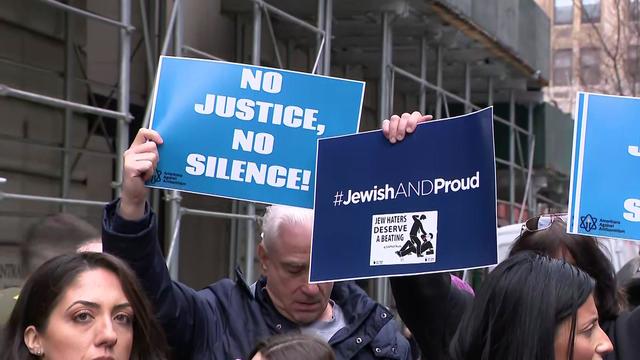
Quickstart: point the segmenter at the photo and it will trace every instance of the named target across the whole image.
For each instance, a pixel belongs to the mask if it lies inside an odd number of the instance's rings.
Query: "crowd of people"
[[[263,359],[275,360],[384,359],[470,360],[511,359],[535,360],[640,359],[640,342],[635,337],[640,331],[640,311],[627,303],[617,283],[613,267],[594,237],[566,234],[566,216],[561,214],[541,215],[527,220],[508,257],[490,273],[476,292],[447,273],[430,274],[389,278],[398,313],[420,351],[414,351],[390,310],[374,301],[353,282],[308,284],[313,210],[277,205],[268,207],[262,221],[263,238],[257,248],[262,277],[250,285],[239,272],[234,279],[224,279],[197,291],[170,278],[158,241],[157,217],[148,205],[145,181],[152,177],[158,161],[157,146],[163,143],[160,134],[150,129],[141,129],[125,154],[121,197],[105,206],[101,246],[83,241],[29,269],[29,276],[20,290],[9,319],[0,333],[0,360],[45,359]],[[383,122],[383,134],[394,144],[416,130],[417,124],[431,118],[416,112],[393,117]]]

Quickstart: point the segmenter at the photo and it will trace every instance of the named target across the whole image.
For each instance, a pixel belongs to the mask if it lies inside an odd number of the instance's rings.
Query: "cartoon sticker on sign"
[[[425,211],[421,212],[382,214],[372,215],[371,249],[370,260],[370,266],[383,265],[411,264],[422,263],[436,263],[437,245],[437,229],[438,211]]]

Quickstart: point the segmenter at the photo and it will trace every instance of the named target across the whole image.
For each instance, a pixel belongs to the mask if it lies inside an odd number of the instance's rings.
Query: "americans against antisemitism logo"
[[[595,218],[590,214],[586,214],[588,215],[582,216],[580,218],[580,228],[584,229],[587,232],[598,229],[597,228],[597,218]]]

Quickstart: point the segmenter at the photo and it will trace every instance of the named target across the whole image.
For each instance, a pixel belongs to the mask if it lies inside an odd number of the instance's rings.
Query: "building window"
[[[554,0],[554,20],[555,24],[571,24],[573,20],[573,0]]]
[[[629,19],[632,21],[636,21],[640,19],[640,1],[638,0],[629,0],[628,9],[629,15]]]
[[[554,52],[553,61],[553,82],[554,86],[567,86],[571,84],[572,80],[572,53],[571,49],[561,49]]]
[[[598,22],[600,21],[600,0],[581,0],[581,9],[582,7],[581,16],[581,20],[583,23]]]
[[[599,84],[601,80],[600,65],[601,62],[600,57],[600,49],[596,48],[582,48],[580,51],[580,80],[583,85],[595,85]]]
[[[629,45],[627,51],[627,56],[625,60],[626,73],[628,78],[630,82],[635,83],[640,83],[640,46],[636,45]]]

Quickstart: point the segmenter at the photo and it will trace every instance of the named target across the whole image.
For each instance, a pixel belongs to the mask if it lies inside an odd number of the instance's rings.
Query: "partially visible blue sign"
[[[577,97],[576,117],[574,133],[569,205],[568,228],[569,233],[633,240],[640,240],[640,99],[580,92]]]
[[[320,140],[318,147],[315,211],[311,259],[310,281],[317,282],[458,270],[493,265],[497,263],[497,250],[496,189],[492,107],[459,117],[420,124],[414,133],[398,144],[390,144],[380,131]]]
[[[148,182],[148,186],[261,202],[312,208],[314,187],[317,138],[357,133],[364,90],[363,82],[328,77],[248,65],[189,58],[161,57],[153,100],[151,127],[159,132],[165,143],[159,147],[160,160],[155,176]]]

